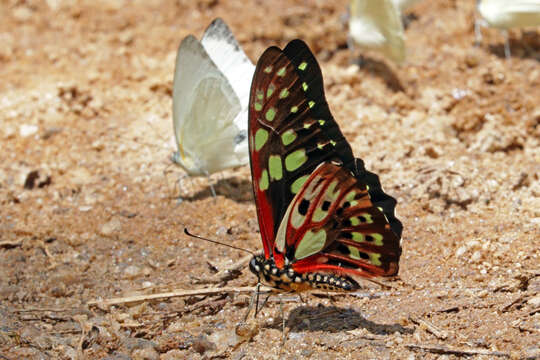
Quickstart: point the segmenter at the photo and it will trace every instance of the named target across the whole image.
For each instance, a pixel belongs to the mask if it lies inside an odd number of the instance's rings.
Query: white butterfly
[[[255,67],[246,56],[226,24],[219,18],[213,21],[206,30],[200,43],[194,36],[190,35],[183,39],[178,50],[173,85],[173,124],[178,150],[173,156],[173,161],[185,170],[191,176],[211,174],[229,168],[247,164],[249,160],[247,137],[247,112],[251,82]]]
[[[397,63],[402,63],[405,59],[405,49],[403,25],[401,20],[399,8],[390,0],[351,0],[350,5],[349,32],[351,38],[354,42],[362,47],[370,48],[378,51]]]
[[[498,28],[504,30],[505,42],[505,54],[508,59],[510,56],[510,52],[507,29],[540,26],[540,0],[477,0],[477,4],[478,10],[485,23],[477,20],[475,23],[475,30],[477,43],[481,42],[481,34],[479,26],[487,23],[490,27]]]
[[[420,1],[421,0],[392,0],[392,1],[399,11],[403,13],[404,12],[410,7],[416,3]]]

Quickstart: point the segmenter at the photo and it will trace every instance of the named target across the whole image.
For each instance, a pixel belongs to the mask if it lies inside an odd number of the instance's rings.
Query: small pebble
[[[133,279],[141,276],[142,274],[142,269],[137,266],[133,265],[130,265],[124,269],[124,278],[129,279]]]
[[[20,136],[24,138],[35,134],[38,132],[38,127],[39,126],[33,125],[22,124],[19,129],[19,132]]]

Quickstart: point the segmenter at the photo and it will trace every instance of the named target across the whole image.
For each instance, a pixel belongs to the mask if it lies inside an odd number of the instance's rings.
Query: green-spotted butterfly
[[[394,215],[395,200],[383,192],[377,175],[366,170],[362,160],[354,158],[351,148],[332,116],[325,98],[321,71],[315,58],[303,40],[293,40],[282,50],[276,47],[269,47],[259,59],[252,82],[249,104],[248,137],[253,187],[264,253],[251,259],[250,268],[264,283],[282,290],[301,291],[316,288],[351,291],[360,287],[353,277],[391,276],[397,274],[399,258],[401,253],[400,241],[402,225]]]

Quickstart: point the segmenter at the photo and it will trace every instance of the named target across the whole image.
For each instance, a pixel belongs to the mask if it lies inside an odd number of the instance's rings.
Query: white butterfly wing
[[[493,27],[501,28],[505,29],[509,28],[518,27],[540,26],[540,0],[514,0],[510,1],[506,0],[482,0],[479,5],[478,9],[483,18]]]
[[[240,101],[241,107],[247,111],[238,117],[236,122],[240,129],[246,130],[247,135],[247,112],[251,82],[255,71],[255,67],[246,55],[242,49],[229,28],[222,19],[216,18],[209,26],[206,30],[201,41],[203,46],[213,61],[229,81]]]
[[[191,175],[206,175],[232,167],[246,164],[249,158],[247,148],[241,153],[237,143],[242,135],[242,130],[235,124],[235,120],[242,110],[239,99],[225,76],[211,59],[199,41],[194,37],[190,35],[183,40],[178,50],[173,85],[173,121],[178,150],[174,157],[176,162],[181,166]]]
[[[396,7],[401,11],[399,12],[404,12],[410,7],[416,3],[420,1],[421,0],[392,0],[392,1]]]
[[[403,62],[405,58],[405,48],[403,26],[401,20],[399,11],[392,1],[388,0],[351,0],[350,6],[351,12],[349,23],[349,28],[350,34],[354,41],[360,45],[380,51],[386,56],[397,63]]]

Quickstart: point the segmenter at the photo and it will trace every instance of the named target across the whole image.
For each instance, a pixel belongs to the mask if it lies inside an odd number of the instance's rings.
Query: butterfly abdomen
[[[315,289],[321,289],[335,291],[353,291],[359,288],[358,283],[352,279],[347,277],[339,276],[335,274],[318,272],[306,272],[300,273],[295,271],[291,265],[286,265],[282,268],[278,268],[273,259],[266,259],[262,256],[255,256],[251,261],[249,266],[251,271],[264,283],[272,287],[282,290],[300,292]]]

